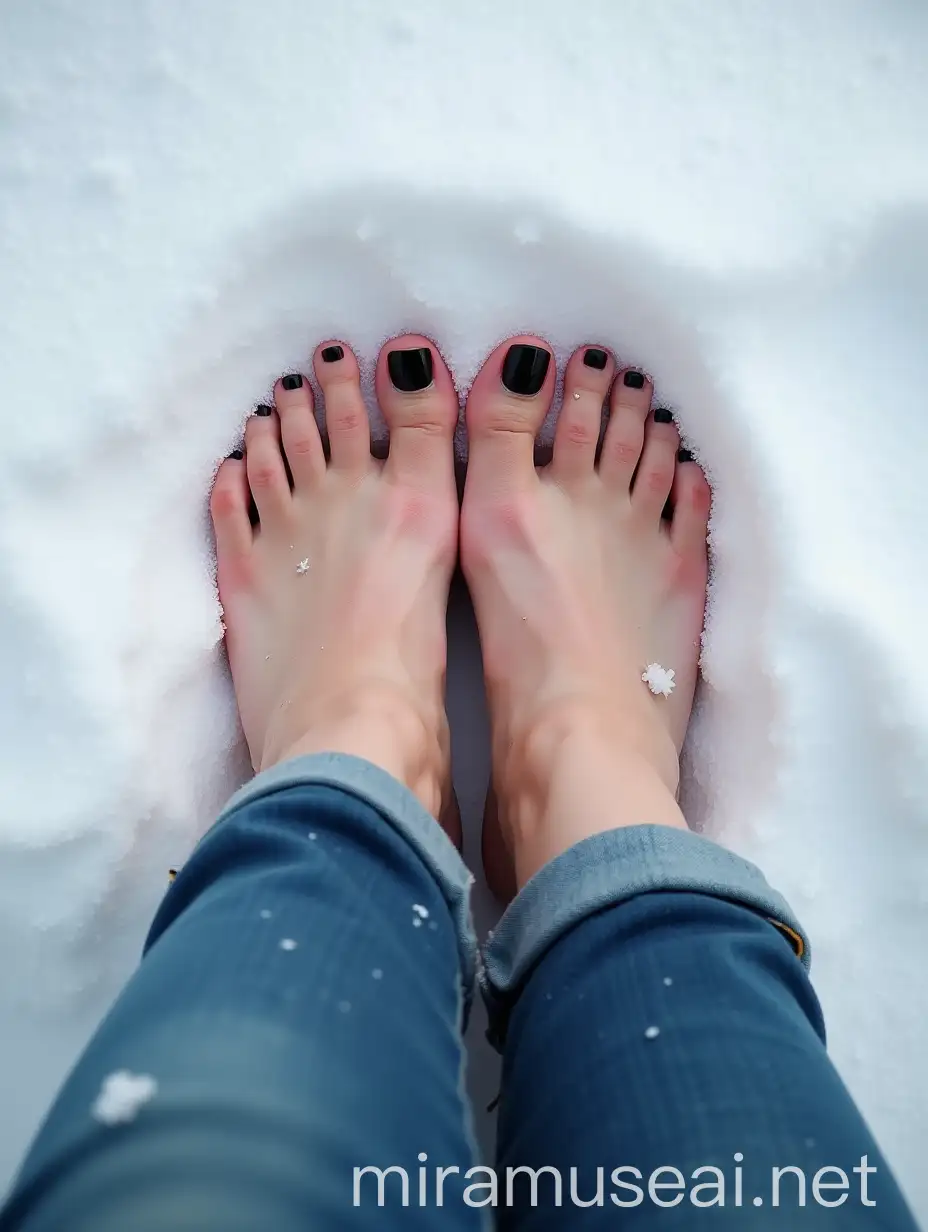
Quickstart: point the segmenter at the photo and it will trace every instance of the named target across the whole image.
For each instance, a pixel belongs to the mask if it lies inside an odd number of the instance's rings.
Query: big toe
[[[497,347],[486,360],[471,388],[466,405],[466,417],[469,450],[466,491],[511,490],[537,479],[534,464],[534,443],[552,402],[556,378],[556,369],[550,348],[542,339],[532,336],[518,336]]]
[[[406,486],[430,485],[434,482],[453,483],[453,436],[457,423],[459,408],[457,395],[451,375],[436,347],[422,335],[403,335],[388,342],[379,353],[375,379],[377,398],[390,432],[389,452],[386,464],[386,473]]]

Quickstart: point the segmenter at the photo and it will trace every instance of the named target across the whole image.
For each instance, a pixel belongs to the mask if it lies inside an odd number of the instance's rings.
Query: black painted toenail
[[[597,370],[603,370],[606,366],[608,360],[608,356],[605,350],[598,348],[588,348],[585,353],[583,361],[584,365]]]
[[[273,410],[271,406],[265,404],[261,404],[256,407],[255,414],[261,417],[266,417],[271,415]]]
[[[679,448],[677,456],[677,462],[681,463],[685,463],[693,460],[693,455],[691,451],[685,448]]]
[[[509,349],[506,355],[502,371],[502,383],[510,392],[525,396],[535,396],[543,386],[550,362],[550,353],[546,350],[533,345],[523,344],[514,344]]]
[[[422,390],[431,385],[433,377],[433,364],[431,350],[425,346],[411,349],[389,351],[387,359],[388,370],[391,381],[396,389],[403,392],[414,392]]]
[[[644,375],[640,372],[631,370],[625,372],[623,380],[624,385],[629,388],[640,389],[644,387],[645,381]]]
[[[341,360],[344,356],[344,349],[339,345],[333,345],[322,348],[321,357],[324,363],[332,363]]]
[[[281,381],[282,388],[288,391],[292,391],[301,388],[303,384],[303,377],[299,374],[290,374],[283,377]]]
[[[238,449],[234,449],[227,457],[234,460],[242,460],[244,456],[243,450]]]
[[[657,408],[654,412],[654,423],[667,424],[673,422],[673,416],[672,411],[667,408]]]

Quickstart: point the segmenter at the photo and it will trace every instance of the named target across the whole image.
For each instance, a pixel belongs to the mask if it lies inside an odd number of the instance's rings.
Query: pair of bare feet
[[[346,344],[324,343],[312,358],[323,393],[329,460],[315,421],[309,380],[294,373],[276,382],[274,408],[261,406],[246,424],[245,447],[221,464],[211,497],[228,651],[243,727],[256,771],[302,753],[336,750],[369,759],[408,786],[460,845],[460,828],[450,783],[450,738],[444,703],[447,596],[458,556],[472,597],[480,631],[492,730],[493,786],[484,826],[484,858],[491,887],[505,899],[551,859],[584,837],[630,824],[686,825],[676,801],[679,758],[693,700],[706,595],[709,487],[699,466],[678,451],[680,441],[669,412],[651,409],[652,384],[634,369],[619,370],[604,347],[582,347],[569,360],[551,464],[536,469],[533,443],[552,401],[557,371],[550,350],[539,337],[515,337],[491,353],[471,388],[466,407],[469,459],[462,507],[458,506],[452,446],[459,404],[450,374],[435,347],[423,336],[404,335],[385,345],[376,364],[376,394],[390,431],[389,457],[374,459],[356,359]],[[676,673],[670,696],[653,695],[641,676],[654,661]],[[255,528],[249,516],[249,491],[261,520]],[[604,406],[608,398],[608,424],[599,450]]]

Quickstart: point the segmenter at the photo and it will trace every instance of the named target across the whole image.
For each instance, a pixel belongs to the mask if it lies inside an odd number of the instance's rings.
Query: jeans
[[[468,910],[471,878],[453,845],[411,794],[384,772],[360,759],[327,753],[293,760],[262,774],[237,793],[171,885],[151,927],[142,962],[77,1063],[32,1146],[0,1219],[2,1232],[299,1232],[309,1229],[484,1229],[660,1228],[915,1229],[885,1160],[825,1052],[822,1016],[807,974],[808,942],[787,906],[752,865],[691,833],[641,825],[583,840],[536,875],[509,908],[481,957]],[[504,1056],[496,1171],[479,1164],[464,1089],[462,1031],[477,984],[489,1004],[492,1039]]]

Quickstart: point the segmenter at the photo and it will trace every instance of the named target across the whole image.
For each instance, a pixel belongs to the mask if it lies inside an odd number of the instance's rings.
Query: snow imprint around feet
[[[714,486],[710,607],[695,718],[684,754],[681,800],[691,824],[758,862],[810,930],[833,1054],[922,1216],[928,1215],[928,1179],[919,1152],[928,1130],[923,1032],[928,994],[920,975],[928,920],[928,664],[917,625],[928,604],[922,557],[923,460],[928,454],[928,181],[924,150],[926,29],[918,7],[829,0],[815,8],[771,1],[719,14],[676,0],[661,8],[615,4],[585,24],[563,3],[535,5],[531,16],[481,0],[452,15],[412,0],[388,15],[359,0],[328,8],[282,0],[235,11],[208,0],[153,7],[39,1],[0,16],[0,262],[5,284],[0,340],[5,441],[0,457],[0,930],[4,939],[5,1134],[0,1137],[0,1169],[8,1176],[60,1078],[135,964],[169,866],[181,862],[249,769],[225,667],[205,501],[216,465],[239,442],[245,415],[324,338],[343,338],[358,351],[377,438],[385,434],[370,392],[377,347],[401,330],[425,331],[448,359],[462,396],[489,349],[509,333],[541,331],[563,361],[579,343],[602,343],[649,372]],[[459,782],[472,854],[482,790]],[[280,74],[294,43],[313,46],[313,72]],[[448,674],[461,685],[480,677],[476,659]],[[541,434],[550,443],[557,405]]]

